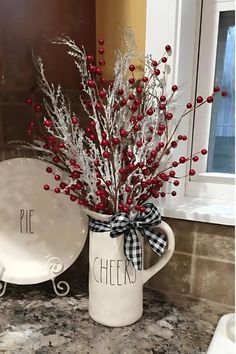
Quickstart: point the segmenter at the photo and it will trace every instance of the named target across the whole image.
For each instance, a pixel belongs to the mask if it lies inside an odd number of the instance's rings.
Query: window
[[[219,14],[219,26],[217,47],[215,73],[215,82],[219,83],[223,88],[227,90],[227,95],[223,100],[217,97],[212,108],[209,143],[209,149],[207,165],[207,172],[211,172],[234,173],[235,169],[235,158],[234,154],[235,148],[235,127],[234,123],[235,109],[235,18],[234,11],[226,11]]]
[[[235,42],[234,1],[222,0],[203,0],[200,13],[199,40],[195,42],[199,44],[195,52],[198,59],[195,67],[196,77],[195,84],[193,78],[193,83],[196,87],[195,95],[198,93],[206,97],[211,93],[215,83],[228,93],[224,98],[217,94],[214,100],[214,104],[208,104],[196,110],[193,120],[193,134],[192,151],[199,151],[203,147],[208,148],[208,158],[201,161],[198,167],[198,174],[189,180],[186,187],[186,195],[222,199],[232,199],[233,191],[235,165],[234,164],[235,138],[234,128],[235,106]]]
[[[185,84],[182,93],[182,104],[193,101],[199,94],[207,98],[211,92],[216,81],[223,89],[228,91],[228,96],[221,99],[214,98],[214,105],[208,104],[195,111],[193,116],[181,121],[181,133],[189,136],[189,145],[182,148],[182,152],[178,148],[178,158],[180,154],[188,156],[193,152],[199,151],[203,148],[208,148],[208,156],[204,159],[200,159],[194,167],[198,173],[187,181],[185,186],[179,186],[178,196],[170,200],[165,200],[161,210],[164,216],[232,225],[234,224],[234,209],[233,205],[234,189],[234,65],[234,39],[235,35],[234,22],[235,5],[233,0],[147,0],[146,33],[146,53],[152,53],[156,58],[161,56],[164,45],[168,43],[172,46],[174,54],[170,63],[172,70],[168,81],[180,85]],[[182,165],[182,175],[186,174],[186,170],[191,166]]]

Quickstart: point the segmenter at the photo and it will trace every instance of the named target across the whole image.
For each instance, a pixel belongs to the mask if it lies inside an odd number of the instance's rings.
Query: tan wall
[[[234,305],[234,292],[235,288],[234,275],[235,264],[234,245],[234,227],[228,226],[205,223],[174,219],[167,218],[163,218],[172,228],[175,234],[176,248],[173,256],[168,264],[157,274],[148,281],[147,286],[160,291],[165,294],[174,294],[188,296],[229,305]],[[146,266],[148,267],[157,261],[157,257],[148,245],[146,248]]]
[[[106,49],[105,59],[107,64],[104,70],[105,75],[110,79],[113,77],[114,55],[114,49],[119,48],[122,42],[122,29],[130,27],[134,30],[136,38],[137,51],[143,58],[145,51],[145,39],[146,17],[146,0],[118,0],[120,1],[112,0],[96,0],[96,31],[97,39],[104,38],[105,42],[105,51]],[[140,65],[140,62],[134,64]]]

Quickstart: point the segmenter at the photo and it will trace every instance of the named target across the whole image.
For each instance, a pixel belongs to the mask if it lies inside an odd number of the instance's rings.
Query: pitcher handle
[[[157,227],[161,231],[163,231],[165,235],[166,234],[168,241],[168,246],[163,255],[158,261],[157,263],[152,266],[148,269],[144,270],[142,270],[142,276],[143,284],[147,282],[151,277],[159,271],[168,263],[174,252],[175,248],[175,240],[173,232],[171,228],[166,222],[162,221],[161,222]]]

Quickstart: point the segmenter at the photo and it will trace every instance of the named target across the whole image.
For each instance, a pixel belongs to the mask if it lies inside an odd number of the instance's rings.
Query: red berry
[[[214,102],[213,101],[213,97],[212,96],[208,96],[207,98],[207,102],[210,103]]]
[[[121,87],[119,90],[118,88],[117,94],[121,96],[124,94],[124,91]]]
[[[105,139],[107,138],[107,136],[106,132],[103,131],[101,134],[102,138]]]
[[[119,145],[120,143],[120,139],[117,137],[116,136],[113,140],[113,144],[115,145]]]
[[[51,167],[47,167],[46,170],[47,173],[52,173],[52,168]]]
[[[94,88],[95,86],[95,81],[93,80],[88,80],[88,82],[87,83],[89,88]]]
[[[177,142],[176,141],[172,141],[171,144],[172,147],[175,148],[177,147]]]
[[[96,73],[97,68],[95,67],[97,66],[91,65],[89,67],[89,71],[92,73]]]
[[[79,122],[77,117],[73,116],[75,117],[72,117],[72,124],[75,125],[79,123],[77,122]]]
[[[132,64],[129,66],[129,69],[132,73],[135,69],[135,65]]]
[[[29,105],[32,105],[33,101],[31,98],[27,98],[26,100],[25,98],[25,103]]]
[[[60,184],[60,188],[63,189],[67,186],[66,183],[62,182]]]
[[[196,172],[194,169],[190,169],[189,171],[189,175],[192,176],[194,176]]]
[[[110,153],[108,151],[104,151],[103,154],[104,159],[105,158],[109,158],[110,157]]]
[[[162,123],[160,124],[159,125],[158,129],[161,130],[165,131],[164,130],[166,129],[166,125]]]
[[[181,183],[177,180],[176,180],[172,183],[176,186],[177,186]]]
[[[159,196],[159,192],[156,190],[152,190],[151,193],[154,198],[158,198]]]
[[[94,60],[94,56],[90,55],[87,55],[87,59],[89,62],[93,62]]]
[[[221,93],[222,97],[226,97],[228,95],[227,91],[224,91]]]
[[[108,185],[108,187],[112,185],[110,184],[112,184],[110,180],[107,180],[105,183],[107,187]]]
[[[58,181],[61,179],[60,175],[55,175],[54,178],[57,182]]]
[[[183,136],[182,135],[178,135],[178,140],[182,140],[183,138]]]
[[[143,168],[144,166],[144,162],[139,162],[138,166],[139,164],[139,168]]]
[[[45,127],[49,128],[52,127],[52,123],[53,124],[51,120],[46,119],[45,121],[44,119],[44,123],[43,123]]]
[[[102,90],[100,90],[99,92],[99,96],[102,100],[106,95],[106,91]]]
[[[133,78],[129,78],[129,80],[128,81],[130,85],[133,85],[135,83],[135,79]]]
[[[55,193],[60,193],[60,188],[56,187],[54,190]]]
[[[154,110],[151,108],[150,108],[146,111],[147,115],[151,116],[152,114],[153,116]]]
[[[102,69],[98,67],[96,69],[96,74],[98,75],[102,75]]]
[[[71,195],[70,198],[71,201],[73,202],[77,200],[77,197],[75,195]]]
[[[165,116],[165,117],[167,120],[171,120],[173,118],[173,114],[170,112],[168,112]]]
[[[152,158],[155,158],[157,155],[157,151],[156,150],[152,150],[150,154]]]
[[[53,162],[55,163],[59,163],[60,162],[60,158],[56,156],[54,157],[53,158]]]
[[[123,207],[123,212],[125,213],[129,213],[129,208],[126,206]]]
[[[122,107],[126,106],[127,102],[127,100],[123,98],[120,102],[120,104]]]
[[[99,50],[99,54],[103,55],[105,51],[103,47],[100,47]]]
[[[195,163],[196,162],[199,160],[198,156],[193,156],[192,159]]]
[[[129,193],[132,191],[131,187],[128,187],[128,185],[125,189],[126,192]]]
[[[141,120],[145,117],[141,114],[138,114],[137,116],[137,120],[139,121],[143,121]],[[149,129],[150,131],[150,126]]]
[[[126,172],[124,168],[120,168],[118,172],[122,175],[125,175]]]
[[[120,136],[122,137],[126,137],[127,135],[127,131],[125,129],[121,128],[120,131]]]
[[[101,45],[104,45],[104,39],[99,39],[98,43]]]
[[[73,158],[72,160],[71,158],[70,163],[72,166],[76,164],[76,162]]]
[[[78,171],[74,171],[71,173],[71,177],[77,179],[75,178],[79,178],[80,174]]]
[[[143,77],[142,81],[146,83],[147,81],[148,83],[148,77]]]
[[[134,157],[134,153],[132,151],[128,151],[128,153],[127,154],[129,158],[133,158]]]
[[[37,113],[41,112],[41,108],[42,110],[41,105],[37,104],[36,104],[34,106],[34,111]]]
[[[182,138],[183,141],[186,141],[187,140],[187,136],[185,135],[183,135]]]
[[[175,171],[170,171],[169,174],[170,177],[174,177],[175,175]]]
[[[105,60],[104,59],[100,59],[99,61],[99,65],[102,66],[106,65],[105,64]]]
[[[97,102],[95,106],[95,108],[99,111],[101,111],[103,109],[103,105],[101,103]]]
[[[187,103],[186,107],[189,109],[193,108],[192,107],[192,104],[191,103]]]
[[[61,141],[58,145],[59,148],[61,149],[65,148],[65,144],[62,142]]]
[[[64,191],[64,192],[67,196],[70,192],[70,188],[66,188]]]
[[[130,93],[128,97],[129,99],[130,100],[134,100],[135,98],[135,96],[132,92],[131,95]]]
[[[140,95],[141,94],[143,90],[141,86],[138,86],[136,89],[137,93]]]
[[[91,127],[91,128],[95,128],[96,124],[97,123],[93,120],[91,120],[89,124]]]
[[[206,155],[207,154],[207,150],[206,149],[202,149],[201,152],[202,155]]]
[[[102,146],[105,147],[109,146],[109,141],[107,139],[103,139],[101,143]]]
[[[172,191],[171,194],[172,196],[176,196],[177,195],[176,191]]]
[[[198,96],[196,100],[198,102],[196,103],[200,103],[199,104],[203,102],[203,97],[202,96]]]
[[[172,88],[173,93],[174,92],[178,90],[178,86],[177,85],[173,85]]]
[[[44,185],[44,190],[48,191],[50,189],[49,185]]]
[[[166,45],[165,48],[166,52],[172,51],[171,50],[171,46],[170,45]]]
[[[134,131],[139,132],[137,131],[141,131],[141,126],[137,124],[134,126]]]
[[[167,62],[167,58],[166,57],[162,57],[162,59],[161,59],[163,63],[166,63]]]
[[[161,192],[160,194],[162,198],[166,196],[166,193],[165,192]]]
[[[141,200],[146,201],[148,199],[148,195],[145,193],[143,194],[141,194],[140,197]]]
[[[160,97],[160,101],[163,102],[167,101],[166,100],[166,96],[162,95]]]
[[[133,200],[130,198],[127,199],[127,204],[130,205],[134,204],[133,203]]]
[[[90,137],[89,135],[90,140],[94,141],[92,142],[96,141],[96,136],[94,134],[90,134]]]
[[[35,122],[34,121],[30,121],[29,124],[29,128],[32,129],[35,127]]]
[[[157,76],[161,75],[160,74],[160,70],[158,69],[154,69],[154,74]]]
[[[132,112],[136,112],[137,108],[138,107],[134,104],[132,104],[131,108]]]
[[[159,141],[158,146],[160,149],[164,147],[165,146],[164,142],[160,142]]]
[[[143,144],[142,141],[137,141],[136,144],[137,147],[140,148],[141,148]]]
[[[156,60],[152,60],[151,65],[154,67],[156,67],[158,64]]]
[[[179,161],[181,164],[186,162],[186,158],[183,156],[182,155],[179,159]]]
[[[159,109],[162,110],[164,110],[166,108],[166,104],[164,103],[160,103],[159,105]]]
[[[219,92],[220,91],[220,87],[219,86],[215,86],[213,91],[215,92]]]

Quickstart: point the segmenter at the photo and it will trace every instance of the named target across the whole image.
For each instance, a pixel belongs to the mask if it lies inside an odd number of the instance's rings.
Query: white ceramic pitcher
[[[162,221],[156,228],[166,234],[168,241],[168,245],[164,254],[161,258],[157,256],[157,263],[148,269],[137,271],[127,259],[124,253],[124,237],[120,236],[113,238],[110,237],[110,232],[95,232],[90,230],[89,267],[89,313],[92,319],[99,323],[108,326],[116,327],[128,325],[134,323],[142,316],[143,310],[143,284],[167,264],[173,254],[175,246],[174,234],[172,230],[166,222]],[[90,211],[85,212],[96,220],[108,221],[109,216],[95,213]],[[143,246],[143,236],[140,237]]]

